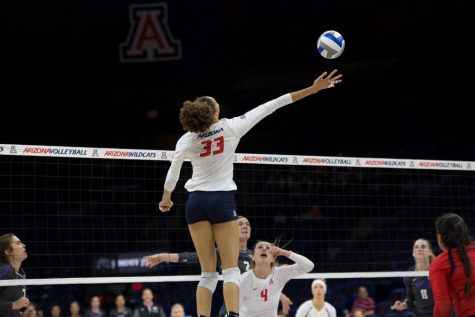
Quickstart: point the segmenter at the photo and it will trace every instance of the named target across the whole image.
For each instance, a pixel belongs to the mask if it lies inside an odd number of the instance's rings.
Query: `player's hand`
[[[173,204],[173,202],[172,201],[168,199],[163,199],[159,204],[159,209],[163,212],[167,212],[172,208]]]
[[[340,74],[337,75],[337,70],[335,69],[328,75],[327,76],[327,72],[322,73],[314,82],[312,86],[315,90],[315,92],[325,89],[329,88],[333,88],[336,85],[342,82],[342,75]]]
[[[285,250],[280,248],[276,246],[271,246],[270,251],[269,251],[274,257],[283,256],[288,256],[290,255],[290,251]]]
[[[393,306],[390,307],[392,308],[390,309],[399,311],[407,309],[407,303],[399,301],[400,300],[398,300],[394,302]]]
[[[25,307],[28,307],[30,303],[30,300],[26,297],[21,297],[12,303],[12,309],[14,310],[18,310]]]
[[[143,262],[144,260],[144,265],[149,268],[151,268],[161,263],[166,262],[167,262],[169,258],[166,254],[167,253],[159,253],[161,254],[156,254],[148,256],[143,257],[142,260]]]
[[[293,303],[285,294],[281,293],[280,297],[280,301],[282,306],[282,312],[286,315],[290,314],[289,313],[290,307]]]

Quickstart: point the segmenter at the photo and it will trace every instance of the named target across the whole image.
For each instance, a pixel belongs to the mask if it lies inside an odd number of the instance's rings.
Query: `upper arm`
[[[9,308],[9,304],[11,308],[12,302],[4,301],[2,297],[1,296],[3,291],[5,287],[0,287],[0,310],[4,310]]]
[[[309,259],[302,255],[292,252],[289,258],[295,262],[295,264],[278,267],[279,273],[284,282],[286,282],[291,279],[309,272],[314,268],[314,263]]]
[[[296,263],[297,264],[288,265],[284,265],[277,268],[278,272],[278,275],[283,282],[285,283],[291,279],[302,275],[308,272],[308,271],[303,269]]]
[[[414,301],[414,297],[413,288],[412,289],[410,279],[413,277],[408,277],[404,279],[404,281],[406,292],[406,297],[408,300],[409,301]]]
[[[430,270],[430,281],[435,302],[437,301],[451,299],[450,292],[450,286],[448,272],[442,269],[436,267]]]
[[[172,192],[174,189],[178,180],[183,162],[186,156],[190,139],[190,135],[187,133],[180,138],[177,143],[173,156],[171,164],[166,177],[164,188],[168,191]]]
[[[444,270],[437,260],[431,264],[429,276],[433,294],[434,300],[434,316],[443,317],[449,317],[451,313],[452,309],[450,290],[450,284],[448,270]]]
[[[433,316],[442,317],[447,317],[451,316],[452,310],[452,304],[450,300],[448,299],[442,299],[444,300],[435,301],[434,309],[433,312]]]
[[[0,311],[6,311],[10,310],[12,306],[12,302],[0,301]]]
[[[302,306],[301,304],[297,310],[295,317],[303,317],[303,306],[306,304],[302,304]]]
[[[330,317],[337,317],[336,309],[332,306],[331,307],[331,311],[330,309],[331,315]]]
[[[281,107],[291,103],[292,101],[291,96],[287,94],[267,102],[249,111],[245,114],[228,120],[229,126],[238,137],[241,137],[245,134],[260,121]]]

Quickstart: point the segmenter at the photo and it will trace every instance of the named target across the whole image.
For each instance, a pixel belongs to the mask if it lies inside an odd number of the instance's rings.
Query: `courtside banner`
[[[415,169],[474,171],[475,162],[467,161],[453,161],[431,160],[375,158],[336,157],[322,156],[285,155],[269,154],[235,153],[234,158],[234,163],[253,164],[292,165],[357,167],[378,168]],[[52,157],[104,159],[122,159],[137,160],[170,161],[173,156],[173,151],[161,150],[127,149],[105,148],[97,148],[66,146],[20,145],[4,144],[0,144],[0,156],[29,156]]]

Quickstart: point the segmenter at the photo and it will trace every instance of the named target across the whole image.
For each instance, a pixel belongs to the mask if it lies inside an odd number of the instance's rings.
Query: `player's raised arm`
[[[151,268],[159,264],[164,263],[179,263],[194,264],[198,264],[199,260],[196,252],[182,252],[180,253],[160,253],[147,256],[143,257],[143,261],[145,262],[145,266]]]
[[[337,74],[337,70],[333,70],[328,76],[326,71],[320,75],[313,83],[311,86],[294,92],[288,93],[258,106],[243,115],[228,120],[230,127],[238,137],[242,137],[245,134],[260,121],[278,109],[311,95],[316,93],[321,90],[334,87],[338,84],[342,82],[342,74]]]

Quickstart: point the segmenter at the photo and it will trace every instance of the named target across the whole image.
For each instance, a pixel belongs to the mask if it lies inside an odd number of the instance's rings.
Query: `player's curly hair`
[[[216,102],[211,98],[206,96],[202,96],[197,98],[193,101],[188,100],[184,102],[179,115],[179,120],[182,125],[184,130],[197,133],[207,131],[212,124],[214,119],[213,117],[217,109]]]

